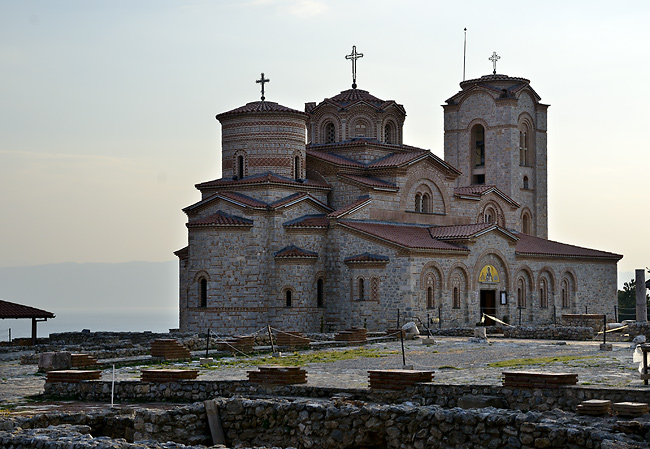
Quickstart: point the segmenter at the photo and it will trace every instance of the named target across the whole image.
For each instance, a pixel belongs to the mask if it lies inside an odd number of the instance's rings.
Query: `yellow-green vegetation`
[[[303,366],[312,363],[329,363],[344,360],[363,358],[371,358],[386,357],[390,355],[398,353],[398,351],[391,351],[368,348],[359,348],[340,351],[321,351],[306,353],[301,353],[295,352],[291,355],[280,357],[274,357],[268,356],[257,358],[240,358],[235,360],[219,361],[209,367],[200,367],[210,369],[218,369],[221,367],[270,365],[293,366]]]
[[[571,361],[593,359],[599,358],[603,356],[550,356],[548,357],[514,359],[490,363],[488,365],[489,367],[496,368],[518,368],[533,365],[546,365],[554,363],[566,363]]]

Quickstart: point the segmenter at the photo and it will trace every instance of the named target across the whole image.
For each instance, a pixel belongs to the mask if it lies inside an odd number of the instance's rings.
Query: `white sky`
[[[65,262],[165,261],[186,244],[185,216],[180,210],[200,198],[193,184],[220,177],[220,131],[215,115],[260,98],[255,81],[263,71],[272,82],[266,86],[267,99],[302,111],[305,102],[318,101],[351,87],[350,64],[344,58],[354,44],[365,55],[358,63],[358,86],[380,98],[397,100],[408,110],[404,141],[443,156],[442,107],[443,101],[457,92],[462,78],[463,28],[468,27],[467,78],[475,78],[493,71],[488,57],[495,51],[501,56],[497,73],[525,77],[548,105],[549,237],[554,240],[624,254],[618,270],[627,272],[650,265],[646,227],[650,213],[645,198],[647,163],[644,137],[648,119],[650,64],[650,1],[563,1],[530,2],[343,0],[173,1],[166,0],[60,1],[0,1],[0,267]]]

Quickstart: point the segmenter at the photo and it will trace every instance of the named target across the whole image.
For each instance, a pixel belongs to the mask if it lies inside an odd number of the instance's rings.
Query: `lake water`
[[[89,328],[92,332],[101,331],[138,331],[167,332],[173,328],[178,328],[178,309],[161,309],[132,308],[128,309],[57,309],[56,317],[43,322],[38,322],[38,337],[48,337],[50,333],[78,331]],[[11,329],[12,338],[31,337],[31,319],[0,319],[0,341],[8,341],[9,329]]]

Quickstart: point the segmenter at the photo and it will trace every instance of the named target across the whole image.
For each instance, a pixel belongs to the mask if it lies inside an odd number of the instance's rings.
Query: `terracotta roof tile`
[[[189,246],[187,246],[174,252],[175,255],[180,259],[185,259],[188,257],[189,253]]]
[[[187,223],[186,227],[203,227],[220,226],[231,227],[252,226],[253,222],[252,220],[231,215],[220,210],[215,213],[205,217],[193,220]]]
[[[248,103],[245,105],[223,113],[219,114],[215,117],[219,120],[224,117],[231,115],[258,113],[285,113],[297,114],[306,118],[309,117],[304,112],[300,111],[280,105],[277,103],[266,101],[257,101]]]
[[[363,206],[371,202],[370,196],[364,195],[357,200],[347,205],[328,214],[328,217],[337,218],[349,213],[359,207]]]
[[[619,260],[624,256],[613,253],[580,247],[544,239],[521,233],[515,232],[515,234],[519,239],[516,246],[516,253],[521,255],[544,256],[560,257],[583,258],[606,259]]]
[[[351,256],[344,259],[344,263],[387,263],[390,261],[388,256],[373,254],[366,252],[361,254]]]
[[[335,154],[322,151],[307,150],[307,155],[321,160],[341,166],[350,167],[355,167],[362,168],[366,166],[353,160],[339,156]]]
[[[417,151],[411,151],[404,153],[397,153],[389,155],[378,160],[370,164],[369,167],[375,168],[394,167],[403,165],[411,162],[416,159],[427,156],[429,152],[426,150],[421,150]]]
[[[272,203],[268,207],[272,209],[277,209],[294,203],[303,200],[310,200],[317,204],[327,211],[331,211],[332,208],[318,200],[312,196],[306,193],[297,193],[288,196]]]
[[[409,249],[437,250],[444,251],[467,252],[470,250],[455,245],[432,238],[427,227],[411,225],[403,225],[388,223],[362,222],[354,221],[339,221],[340,225],[381,239]]]
[[[492,223],[477,223],[479,224],[462,225],[444,226],[430,227],[429,232],[432,237],[436,239],[447,240],[470,238],[486,230],[498,227]]]
[[[364,101],[370,103],[378,105],[384,104],[386,102],[372,95],[367,91],[359,89],[348,89],[328,99],[329,100],[343,106],[360,101]]]
[[[269,173],[258,174],[235,180],[228,178],[223,178],[194,185],[196,188],[200,190],[225,186],[239,186],[261,184],[279,184],[323,188],[328,188],[332,187],[328,184],[307,179],[302,182],[297,181],[293,179],[279,176],[269,172]]]
[[[289,228],[295,229],[304,228],[329,228],[329,219],[324,215],[307,215],[284,223],[284,227]]]
[[[255,208],[268,208],[268,204],[243,194],[234,192],[221,192],[215,195],[217,196],[232,200],[239,203]]]
[[[521,206],[516,201],[507,195],[499,189],[494,185],[471,185],[469,186],[458,187],[454,189],[454,195],[461,197],[468,197],[478,199],[482,196],[490,193],[494,193],[501,197],[505,200],[511,204],[516,207]]]
[[[398,190],[398,188],[395,184],[387,182],[377,178],[369,177],[354,175],[340,175],[341,178],[344,178],[369,187],[381,189]]]
[[[274,258],[286,258],[309,259],[314,259],[318,257],[318,253],[299,248],[294,245],[290,245],[274,253]]]
[[[11,319],[30,318],[55,318],[55,315],[51,312],[36,308],[2,300],[0,300],[0,319],[13,318]]]

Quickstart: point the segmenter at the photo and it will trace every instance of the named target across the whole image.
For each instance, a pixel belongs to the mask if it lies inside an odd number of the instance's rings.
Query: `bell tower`
[[[457,187],[476,185],[494,185],[522,206],[515,226],[515,230],[547,239],[548,220],[547,211],[547,105],[540,103],[541,98],[532,88],[528,79],[496,74],[496,67],[494,74],[460,82],[461,91],[447,100],[444,108],[444,159],[463,173],[457,180]]]

